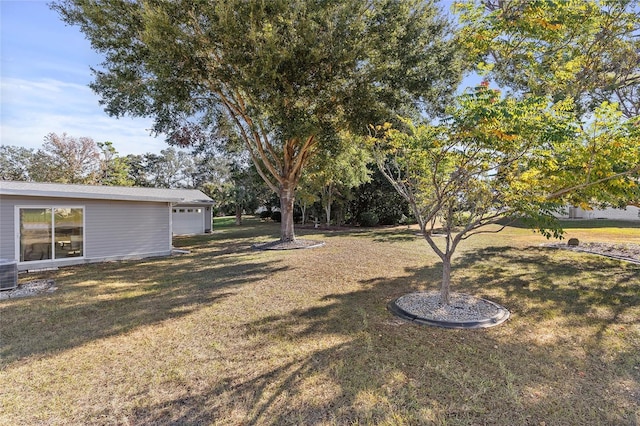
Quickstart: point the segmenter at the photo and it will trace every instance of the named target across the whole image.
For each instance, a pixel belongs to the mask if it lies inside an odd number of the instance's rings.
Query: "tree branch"
[[[585,188],[605,182],[614,179],[621,177],[628,176],[640,171],[640,165],[626,171],[618,173],[614,175],[596,180],[591,182],[588,182],[559,190],[550,194],[545,197],[548,200],[554,199],[573,191]]]

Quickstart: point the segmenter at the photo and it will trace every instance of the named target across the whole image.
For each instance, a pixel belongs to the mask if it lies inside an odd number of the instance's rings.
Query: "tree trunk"
[[[334,215],[336,227],[337,226],[341,227],[344,223],[344,212],[342,207],[338,205],[337,209],[334,209]]]
[[[325,205],[324,210],[325,208],[326,220],[326,224],[328,228],[330,226],[331,208],[331,204],[327,204],[329,205]]]
[[[333,187],[332,183],[323,187],[321,191],[321,196],[323,207],[325,211],[326,217],[326,224],[328,228],[330,226],[331,216],[331,212]]]
[[[294,211],[295,191],[295,184],[288,183],[281,184],[279,193],[281,216],[281,232],[280,241],[285,242],[291,242],[295,241],[294,224],[294,220],[293,215]]]
[[[451,265],[451,257],[449,256],[442,257],[443,265],[442,281],[440,291],[440,299],[441,303],[445,305],[449,305],[450,301],[449,299],[450,289]]]
[[[242,206],[238,204],[236,204],[235,209],[235,223],[238,227],[239,226],[242,224]]]

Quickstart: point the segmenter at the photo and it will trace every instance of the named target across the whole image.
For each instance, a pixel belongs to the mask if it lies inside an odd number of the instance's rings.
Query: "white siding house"
[[[185,233],[192,234],[210,232],[213,201],[200,191],[195,190],[91,186],[25,182],[0,181],[0,258],[18,261],[18,270],[34,269],[82,263],[170,255],[172,248],[172,235]],[[189,221],[182,218],[175,219],[183,208],[190,212]],[[174,221],[179,224],[177,228],[172,227]]]
[[[633,206],[628,206],[624,209],[609,208],[586,210],[579,207],[568,207],[564,213],[556,216],[561,219],[600,219],[623,220],[640,220],[640,208]]]

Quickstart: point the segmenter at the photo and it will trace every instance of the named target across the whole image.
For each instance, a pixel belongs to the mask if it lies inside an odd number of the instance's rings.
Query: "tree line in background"
[[[0,179],[5,180],[94,185],[152,187],[157,188],[198,188],[215,200],[217,213],[221,215],[235,215],[240,225],[242,214],[254,212],[263,206],[270,217],[273,210],[277,211],[279,204],[277,198],[265,184],[251,162],[241,150],[220,151],[207,142],[193,147],[192,151],[169,147],[156,153],[120,156],[112,142],[96,142],[93,138],[51,133],[47,135],[41,148],[35,149],[4,145],[0,146]],[[318,164],[304,176],[298,190],[295,218],[297,222],[320,221],[326,224],[362,223],[369,225],[397,223],[409,214],[408,207],[374,166],[372,158],[363,147],[354,145],[333,161],[326,155],[322,165]]]
[[[91,137],[83,137],[75,138],[64,134],[60,136],[54,133],[50,133],[44,138],[44,142],[41,148],[37,150],[14,146],[0,146],[0,178],[4,180],[34,181],[41,182],[55,182],[77,184],[131,185],[126,159],[119,157],[111,141],[96,143]]]
[[[98,185],[156,187],[160,188],[197,187],[210,174],[216,172],[205,165],[202,159],[171,147],[161,151],[160,154],[148,153],[141,155],[120,156],[112,142],[97,142],[89,137],[75,137],[65,134],[59,135],[51,133],[45,137],[42,147],[37,150],[13,146],[0,146],[0,178],[4,180],[13,180],[75,184]]]

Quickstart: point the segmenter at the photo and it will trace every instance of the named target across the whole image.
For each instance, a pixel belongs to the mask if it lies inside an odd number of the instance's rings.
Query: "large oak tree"
[[[93,48],[104,55],[104,62],[96,70],[92,88],[101,96],[107,112],[113,115],[151,116],[155,119],[154,131],[166,133],[171,140],[188,141],[192,134],[213,129],[221,116],[234,124],[264,181],[280,198],[282,215],[281,241],[294,241],[293,214],[295,191],[303,170],[319,149],[331,149],[339,131],[363,132],[369,123],[379,123],[392,117],[392,112],[436,111],[457,85],[460,77],[460,64],[451,30],[433,2],[418,0],[269,0],[186,1],[62,0],[52,5],[67,23],[77,25],[91,42]]]

